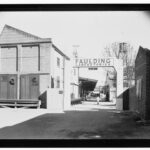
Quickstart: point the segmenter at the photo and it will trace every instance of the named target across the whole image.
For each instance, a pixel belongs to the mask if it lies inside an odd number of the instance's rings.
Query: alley
[[[24,122],[11,126],[5,127],[0,129],[0,139],[128,139],[132,138],[136,139],[149,138],[150,136],[150,126],[144,126],[140,124],[135,122],[133,114],[130,112],[121,112],[114,109],[112,104],[108,110],[108,104],[104,103],[99,105],[93,103],[85,102],[81,105],[82,104],[72,106],[71,110],[67,111],[64,113],[51,114],[49,113],[43,114],[39,116]]]

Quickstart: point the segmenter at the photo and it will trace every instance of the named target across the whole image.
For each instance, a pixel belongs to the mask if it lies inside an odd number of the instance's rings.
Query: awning
[[[79,77],[79,80],[81,88],[87,91],[93,91],[95,88],[96,84],[98,80],[91,79],[87,78]]]

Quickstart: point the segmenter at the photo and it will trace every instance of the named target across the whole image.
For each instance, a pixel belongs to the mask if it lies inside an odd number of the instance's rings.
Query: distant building
[[[93,91],[94,91],[94,90],[96,86],[97,80],[91,79],[89,78],[79,77],[80,85],[80,91],[79,89],[80,93],[80,97],[84,97],[88,92]]]
[[[67,80],[65,80],[65,73],[67,61],[69,58],[61,51],[54,45],[50,38],[41,38],[31,34],[15,28],[7,25],[5,25],[0,36],[0,99],[3,100],[42,100],[41,108],[47,108],[51,109],[56,108],[64,108],[63,104],[65,93],[64,93]]]
[[[150,120],[150,73],[149,75],[150,67],[150,50],[145,48],[140,47],[135,61],[135,82],[136,80],[135,86],[136,84],[135,93],[136,94],[135,96],[136,98],[133,104],[133,102],[131,103],[136,107],[135,109],[139,114],[142,120],[145,121]],[[131,100],[133,101],[132,98]]]
[[[109,95],[109,101],[113,101],[116,100],[116,75],[114,73],[108,72],[107,71],[106,78],[105,85]]]

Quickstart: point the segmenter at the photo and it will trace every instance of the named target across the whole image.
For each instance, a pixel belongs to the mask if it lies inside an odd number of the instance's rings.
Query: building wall
[[[54,80],[54,88],[61,90],[63,90],[64,82],[63,84],[64,75],[64,71],[63,73],[64,67],[64,57],[55,51],[53,47],[52,49],[51,54],[51,75]],[[57,62],[59,58],[59,64],[58,66]],[[60,84],[60,86],[57,85]],[[61,83],[58,83],[59,82]]]
[[[52,44],[50,43],[40,43],[40,68],[41,72],[45,72],[49,73],[50,71],[50,56],[51,54],[50,53],[52,48]]]
[[[150,120],[150,53],[149,55],[150,52],[149,52],[147,53],[146,54],[146,81],[145,82],[146,86],[146,90],[145,88],[146,92],[146,103],[145,104],[146,108],[145,112],[146,110],[146,117],[145,115],[146,119]]]
[[[0,49],[0,71],[4,73],[17,73],[18,71],[21,73],[38,73],[36,72],[43,73],[49,73],[50,71],[50,54],[51,44],[49,43],[42,44],[38,43],[40,44],[34,44],[25,46],[18,44],[19,45],[15,44],[13,46],[5,45],[5,47],[2,46]],[[39,57],[40,54],[40,59]]]
[[[66,92],[64,88],[65,88],[65,85],[67,81],[64,80],[65,76],[64,77],[65,71],[64,73],[65,65],[65,61],[66,61],[64,57],[65,56],[60,55],[58,52],[57,53],[53,47],[52,47],[51,51],[50,64],[50,68],[51,84],[51,89],[50,87],[48,91],[47,95],[48,93],[47,105],[48,109],[55,110],[64,110],[64,103],[65,99],[64,101],[65,92]],[[52,83],[53,81],[53,85]]]
[[[37,63],[40,61],[38,57],[39,53],[39,47],[37,46],[24,46],[26,47],[22,47],[22,51],[21,56],[22,57],[21,64],[22,69],[20,70],[23,72],[37,72],[39,70],[38,67],[39,64]]]
[[[1,47],[0,54],[0,71],[3,72],[16,72],[16,61],[17,47],[3,47],[2,49]]]
[[[146,119],[146,114],[145,116],[146,112],[146,54],[144,51],[140,53],[137,58],[135,62],[135,76],[136,84],[135,82],[136,88],[136,94],[137,106],[137,110],[139,113],[142,119]],[[140,77],[142,79],[142,83],[141,94],[142,92],[141,96],[141,99],[138,99],[137,96],[137,81]]]
[[[0,65],[1,63],[0,70],[1,74],[6,74],[6,76],[9,75],[13,74],[19,77],[17,81],[16,82],[17,86],[15,91],[17,91],[17,97],[13,97],[16,99],[16,98],[19,99],[20,98],[21,82],[21,77],[22,75],[26,75],[30,76],[30,74],[35,74],[39,75],[39,97],[42,96],[42,104],[45,108],[46,102],[45,95],[43,98],[43,96],[46,91],[50,86],[50,59],[51,43],[32,43],[32,44],[24,46],[24,44],[14,44],[11,46],[5,44],[5,46],[1,46],[0,51]]]
[[[130,88],[129,91],[129,110],[131,110],[133,112],[137,112],[138,111],[137,104],[136,91],[136,87],[134,86]]]
[[[25,90],[24,85],[26,86],[29,81],[28,85],[33,86],[32,91],[39,89],[39,94],[37,98],[40,98],[42,101],[42,107],[45,108],[59,108],[59,109],[64,107],[68,108],[70,104],[68,97],[68,93],[67,89],[70,89],[70,82],[68,83],[67,77],[70,79],[68,68],[70,69],[69,65],[66,63],[69,58],[65,57],[63,53],[57,49],[52,44],[50,39],[43,39],[20,30],[14,28],[7,25],[6,24],[0,36],[0,73],[2,74],[6,74],[6,76],[13,75],[16,79],[17,98],[19,99],[21,94],[21,86]],[[0,90],[2,89],[1,86],[3,84],[5,84],[7,88],[7,83],[0,82]],[[31,89],[27,88],[27,93],[29,93]],[[64,103],[64,96],[66,99],[66,106]],[[20,85],[21,81],[25,84]],[[0,76],[0,78],[4,78],[3,77]],[[9,87],[12,89],[13,90],[11,86]],[[10,95],[13,93],[9,93]],[[37,78],[39,81],[38,83]],[[12,76],[9,77],[12,78]],[[33,77],[36,76],[36,78]],[[9,80],[8,81],[9,84]]]
[[[79,91],[79,86],[75,84],[71,84],[70,87],[71,85],[71,95],[70,95],[72,100],[75,99],[76,99],[80,96],[78,95]]]

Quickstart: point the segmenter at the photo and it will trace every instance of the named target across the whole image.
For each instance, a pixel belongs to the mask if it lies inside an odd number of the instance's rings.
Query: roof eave
[[[59,50],[53,43],[52,46],[57,52],[63,56],[68,60],[69,60],[71,59],[67,56],[60,50]]]
[[[38,41],[34,41],[20,42],[6,43],[0,43],[1,46],[5,45],[3,46],[12,45],[16,45],[23,44],[21,45],[26,44],[33,44],[46,43],[52,43],[51,40],[42,40]]]

